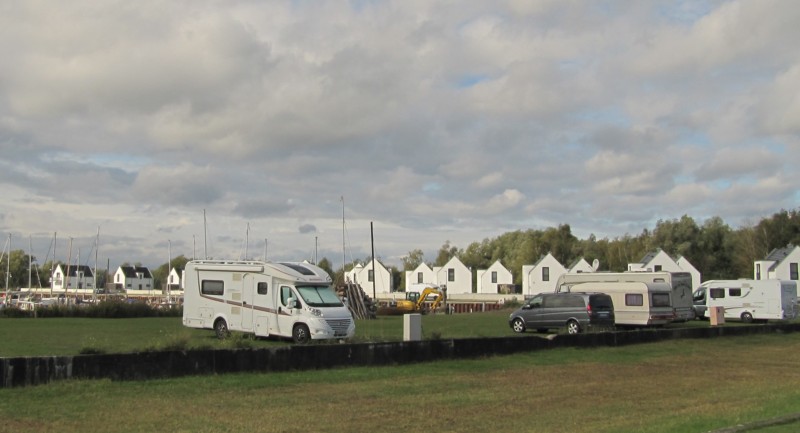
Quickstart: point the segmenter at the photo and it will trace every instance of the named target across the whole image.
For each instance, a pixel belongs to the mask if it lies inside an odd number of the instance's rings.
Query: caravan
[[[634,282],[657,283],[668,283],[672,290],[671,301],[676,314],[675,321],[686,321],[695,319],[695,312],[692,301],[692,277],[690,273],[686,272],[648,271],[630,271],[628,272],[592,272],[563,274],[558,281],[556,287],[569,286],[580,283],[593,282]]]
[[[275,263],[259,261],[194,260],[187,263],[184,272],[184,295],[183,326],[195,328],[214,329],[218,337],[224,338],[230,330],[252,333],[258,336],[290,337],[297,343],[305,343],[312,339],[340,339],[353,337],[355,330],[354,320],[348,308],[341,302],[332,289],[330,276],[319,267],[306,263]]]
[[[694,293],[694,301],[698,317],[710,318],[709,309],[713,307],[723,307],[725,320],[737,319],[747,323],[757,320],[791,320],[796,318],[797,286],[796,281],[782,280],[742,280],[712,280],[704,282]]]
[[[662,282],[649,282],[623,281],[621,282],[588,282],[572,284],[564,284],[556,288],[559,293],[568,292],[604,293],[609,295],[613,301],[615,324],[619,326],[650,326],[663,325],[674,321],[675,315],[671,299],[672,289],[668,283]]]

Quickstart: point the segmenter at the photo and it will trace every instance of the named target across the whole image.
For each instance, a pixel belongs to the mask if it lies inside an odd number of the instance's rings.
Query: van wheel
[[[304,324],[297,324],[293,329],[292,337],[294,342],[298,344],[305,344],[309,342],[310,338],[310,333],[308,327]]]
[[[222,339],[227,338],[230,334],[227,324],[225,320],[220,318],[214,324],[214,328],[217,338]]]
[[[751,323],[753,322],[753,318],[752,314],[748,312],[744,312],[743,314],[742,312],[741,318],[742,322],[747,323]]]
[[[580,326],[578,322],[574,320],[569,320],[567,323],[566,327],[568,335],[569,334],[577,334],[581,332]]]
[[[518,333],[522,333],[526,330],[524,322],[521,318],[515,318],[512,322],[512,328],[514,332]]]

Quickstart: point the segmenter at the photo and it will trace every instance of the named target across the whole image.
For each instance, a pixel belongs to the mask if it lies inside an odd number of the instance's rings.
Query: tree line
[[[445,265],[451,258],[456,257],[472,270],[486,269],[498,260],[512,272],[515,284],[521,284],[521,266],[533,264],[549,252],[566,267],[582,257],[590,263],[597,258],[600,264],[599,270],[612,271],[625,271],[629,263],[639,262],[647,253],[660,249],[676,258],[683,256],[702,274],[703,280],[720,279],[752,278],[754,261],[764,258],[771,250],[789,245],[800,245],[800,209],[780,211],[755,223],[734,229],[716,215],[700,224],[687,214],[678,219],[659,220],[653,229],[645,229],[637,235],[626,234],[618,237],[597,239],[593,234],[586,239],[577,239],[568,223],[541,230],[530,229],[508,232],[494,238],[472,243],[462,249],[446,241],[440,248],[432,261],[427,261],[421,249],[410,250],[402,261],[402,270],[393,265],[388,267],[393,277],[392,286],[401,289],[405,286],[405,271],[413,270],[424,262],[432,267]],[[14,250],[0,261],[0,285],[5,283],[6,269],[10,267],[9,288],[28,287],[29,255],[21,250]],[[172,267],[182,271],[188,258],[179,256],[152,271],[156,289],[163,286]],[[329,259],[323,258],[316,264],[331,275],[335,282],[343,281],[343,274],[359,263],[365,265],[372,259],[368,257],[334,270]],[[34,270],[31,283],[34,287],[48,287],[54,263],[48,262]],[[103,287],[107,278],[105,270],[98,270],[98,286]]]

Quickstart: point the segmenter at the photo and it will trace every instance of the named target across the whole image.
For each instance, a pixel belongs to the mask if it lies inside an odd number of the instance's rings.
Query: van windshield
[[[343,305],[330,286],[322,285],[317,286],[298,286],[296,287],[300,295],[308,306],[317,307],[339,307]]]

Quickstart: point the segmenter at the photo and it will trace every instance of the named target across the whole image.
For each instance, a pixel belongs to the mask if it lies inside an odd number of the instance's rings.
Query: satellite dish
[[[593,271],[595,272],[598,270],[599,266],[599,261],[598,259],[594,259],[591,266],[592,266]]]

